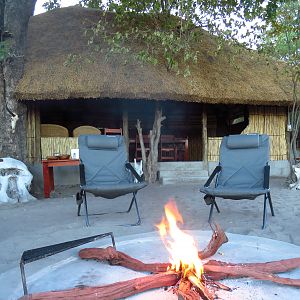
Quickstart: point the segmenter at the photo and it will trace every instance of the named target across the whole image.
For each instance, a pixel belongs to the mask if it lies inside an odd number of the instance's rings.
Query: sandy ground
[[[209,230],[210,228],[207,222],[209,207],[204,204],[203,196],[199,191],[199,185],[163,185],[153,184],[138,192],[138,199],[142,221],[142,226],[124,227],[119,225],[136,221],[134,212],[122,215],[112,214],[90,217],[91,227],[84,226],[84,217],[76,217],[76,205],[74,196],[77,190],[77,186],[63,189],[58,188],[51,199],[43,199],[24,204],[8,205],[0,205],[0,274],[18,266],[19,260],[24,250],[30,249],[110,231],[114,233],[116,237],[133,234],[150,232],[155,230],[155,224],[159,223],[163,214],[163,207],[170,197],[175,199],[185,221],[184,228],[194,230]],[[295,244],[300,246],[300,191],[291,190],[287,188],[284,179],[274,178],[271,181],[271,193],[276,216],[272,217],[268,213],[268,224],[265,230],[261,229],[262,222],[263,202],[262,196],[253,201],[247,200],[240,201],[224,200],[220,199],[218,202],[221,214],[214,213],[214,221],[218,222],[228,233],[236,233],[246,235],[265,237]],[[90,212],[126,210],[130,201],[130,195],[111,200],[96,198],[91,196],[88,203]]]

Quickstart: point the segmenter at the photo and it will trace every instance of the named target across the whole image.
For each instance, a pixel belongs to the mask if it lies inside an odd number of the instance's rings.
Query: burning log
[[[80,250],[79,253],[80,258],[85,259],[93,259],[101,261],[108,261],[112,265],[119,265],[131,269],[135,271],[155,273],[166,272],[170,264],[168,263],[150,263],[146,264],[136,259],[131,257],[124,253],[119,251],[112,247],[104,248],[88,248]]]
[[[196,291],[192,290],[192,285],[190,281],[186,279],[181,279],[179,284],[178,291],[178,300],[200,300],[200,296]]]
[[[237,266],[251,268],[258,271],[262,272],[273,273],[281,273],[289,271],[293,269],[300,268],[300,258],[298,257],[296,258],[291,258],[274,261],[267,262],[263,263],[242,263],[238,264],[228,263],[221,261],[214,260],[210,260],[204,265],[206,271],[212,271],[213,273],[213,267],[211,266],[220,266],[224,267]],[[221,275],[220,279],[223,279],[228,277],[223,277],[223,275]],[[221,272],[216,273],[221,274]]]
[[[228,239],[225,233],[221,227],[217,224],[215,224],[215,229],[213,229],[213,233],[210,241],[206,248],[203,250],[198,252],[198,254],[201,259],[205,259],[210,257],[214,255],[223,244],[228,242]]]
[[[108,261],[112,265],[118,265],[137,271],[154,273],[165,272],[170,267],[170,263],[150,263],[146,264],[134,258],[133,258],[122,252],[118,251],[112,247],[104,248],[87,248],[80,250],[79,254],[80,258],[85,259],[93,259],[101,261]],[[211,239],[207,247],[203,250],[198,252],[199,258],[204,259],[213,256],[224,243],[228,242],[228,238],[222,228],[217,224],[215,224],[215,228],[212,235]]]
[[[198,288],[198,292],[200,296],[200,299],[207,300],[213,300],[215,297],[215,295],[207,289],[207,287],[193,274],[188,274],[188,279],[192,284]]]
[[[292,279],[277,277],[271,273],[279,273],[288,271],[300,267],[300,258],[291,258],[291,259],[262,263],[235,264],[212,260],[204,264],[204,269],[207,276],[214,280],[219,280],[229,278],[251,277],[256,279],[267,280],[282,284],[300,287],[300,279]],[[114,249],[112,246],[105,249],[97,248],[90,248],[84,249],[79,252],[79,256],[84,259],[96,259],[102,261],[108,260],[111,265],[120,265],[124,267],[132,269],[136,271],[157,273],[166,271],[170,264],[166,263],[154,263],[146,264],[123,253]]]
[[[60,291],[54,291],[44,292],[28,295],[19,299],[21,300],[57,300],[61,299],[68,300],[81,299],[79,300],[102,299],[111,300],[124,298],[149,290],[162,287],[171,286],[175,285],[179,279],[178,273],[174,272],[166,272],[153,275],[150,275],[143,277],[115,283],[103,286],[91,287],[85,286],[73,288],[68,290]]]
[[[300,268],[300,258],[292,258],[286,259],[281,260],[262,263],[242,263],[238,264],[228,263],[220,261],[211,260],[207,262],[204,266],[205,272],[214,280],[219,280],[223,279],[232,278],[249,277],[245,272],[244,276],[240,270],[248,270],[253,271],[253,270],[264,273],[282,273],[296,268]],[[236,269],[235,268],[239,270],[235,274],[233,270]]]

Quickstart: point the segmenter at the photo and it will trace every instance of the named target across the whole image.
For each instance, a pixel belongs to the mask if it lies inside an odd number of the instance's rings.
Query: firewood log
[[[170,264],[168,263],[144,263],[138,260],[133,258],[122,252],[118,251],[114,247],[109,247],[104,249],[102,248],[88,248],[80,250],[79,253],[80,258],[85,259],[95,259],[101,261],[108,261],[112,265],[118,265],[137,271],[154,273],[165,272]]]
[[[221,227],[217,224],[215,224],[215,228],[213,231],[213,233],[210,241],[206,248],[203,250],[198,252],[198,254],[201,259],[205,259],[210,257],[214,255],[223,244],[228,242],[228,239],[225,233]]]
[[[24,296],[19,300],[74,300],[78,299],[83,300],[88,300],[101,299],[110,300],[121,299],[127,297],[149,290],[162,287],[171,286],[175,285],[179,279],[178,273],[172,272],[166,272],[153,275],[150,275],[143,277],[115,283],[103,286],[90,287],[86,286],[78,287],[67,290],[60,291],[56,291],[42,292]]]

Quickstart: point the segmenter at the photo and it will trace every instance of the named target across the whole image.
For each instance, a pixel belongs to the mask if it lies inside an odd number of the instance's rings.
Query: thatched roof
[[[216,47],[215,38],[205,33],[199,46],[200,53],[198,63],[192,66],[191,71],[192,75],[186,78],[177,75],[173,72],[168,72],[164,66],[143,65],[132,60],[124,64],[125,59],[121,54],[107,60],[102,52],[95,54],[96,61],[91,63],[83,59],[80,63],[69,66],[64,65],[69,54],[79,54],[83,57],[89,56],[90,52],[84,32],[85,27],[95,23],[99,18],[99,11],[76,6],[58,9],[39,15],[35,16],[30,19],[27,41],[26,61],[24,74],[16,89],[16,97],[21,100],[35,100],[91,98],[103,99],[108,98],[171,100],[213,103],[235,103],[285,105],[291,101],[291,96],[289,82],[285,76],[276,72],[273,67],[259,60],[256,52],[253,59],[249,54],[240,55],[234,59],[238,67],[228,61],[231,54],[230,48],[224,49],[222,54],[215,56],[211,54]]]

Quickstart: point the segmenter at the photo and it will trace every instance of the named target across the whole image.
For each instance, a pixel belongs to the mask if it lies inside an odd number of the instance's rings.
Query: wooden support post
[[[129,135],[128,116],[128,112],[126,108],[123,108],[123,113],[122,117],[123,121],[123,134],[126,147],[128,156],[128,160],[129,158]]]
[[[203,104],[202,109],[202,157],[204,168],[208,170],[208,144],[207,125],[207,115],[206,104]]]
[[[27,106],[27,144],[28,162],[31,163],[40,162],[41,160],[41,147],[40,126],[40,111],[38,106],[36,103],[32,103]]]

